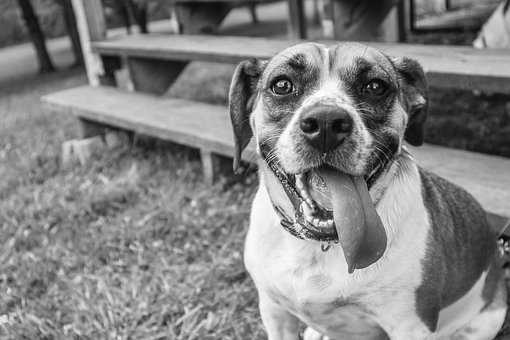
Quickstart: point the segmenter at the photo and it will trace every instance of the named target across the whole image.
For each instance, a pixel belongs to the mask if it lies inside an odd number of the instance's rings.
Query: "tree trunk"
[[[67,31],[72,44],[73,51],[75,58],[75,65],[83,65],[84,61],[82,49],[79,34],[71,0],[59,0],[58,2],[62,8]]]
[[[37,54],[39,65],[40,72],[43,73],[55,71],[55,68],[52,62],[46,46],[44,34],[40,26],[39,22],[32,5],[30,0],[18,0],[18,4],[20,8],[31,39]]]

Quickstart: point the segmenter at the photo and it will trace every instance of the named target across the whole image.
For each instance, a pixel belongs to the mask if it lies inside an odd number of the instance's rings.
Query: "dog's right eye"
[[[271,90],[274,94],[279,95],[286,95],[292,93],[294,89],[294,87],[291,81],[287,79],[283,78],[275,80],[271,86]]]

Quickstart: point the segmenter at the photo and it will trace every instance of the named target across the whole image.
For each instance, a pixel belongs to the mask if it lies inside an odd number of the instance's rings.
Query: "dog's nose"
[[[300,123],[300,128],[308,140],[311,145],[322,152],[326,152],[335,148],[341,144],[347,136],[351,133],[353,125],[353,120],[347,111],[337,107],[324,106],[313,108],[302,116]]]

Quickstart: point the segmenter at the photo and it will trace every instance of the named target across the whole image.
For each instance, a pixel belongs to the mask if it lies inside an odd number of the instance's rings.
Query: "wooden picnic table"
[[[334,23],[334,38],[338,40],[351,40],[396,42],[400,40],[403,23],[404,8],[400,6],[406,1],[394,0],[331,0],[331,6],[324,15]],[[182,33],[187,34],[211,33],[215,31],[225,17],[233,8],[243,4],[272,2],[276,0],[174,0],[176,10]],[[302,39],[307,39],[306,15],[304,7],[304,0],[287,0],[289,13],[288,20],[289,34],[291,38]]]
[[[280,0],[173,0],[181,31],[184,34],[194,34],[213,33],[219,26],[228,13],[235,7],[246,5],[252,5],[275,2]],[[288,23],[289,31],[289,35],[294,38],[306,38],[306,20],[304,10],[304,0],[287,0],[289,11],[289,18]]]

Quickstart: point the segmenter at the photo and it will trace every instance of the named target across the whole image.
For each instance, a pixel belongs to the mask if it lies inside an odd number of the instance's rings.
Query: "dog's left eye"
[[[271,87],[272,92],[277,95],[285,95],[290,94],[293,90],[293,85],[291,81],[287,79],[279,79],[275,81]]]
[[[383,95],[386,91],[387,87],[384,81],[377,79],[373,79],[375,80],[372,80],[366,84],[364,89],[365,93],[366,93],[373,96],[379,96]]]

